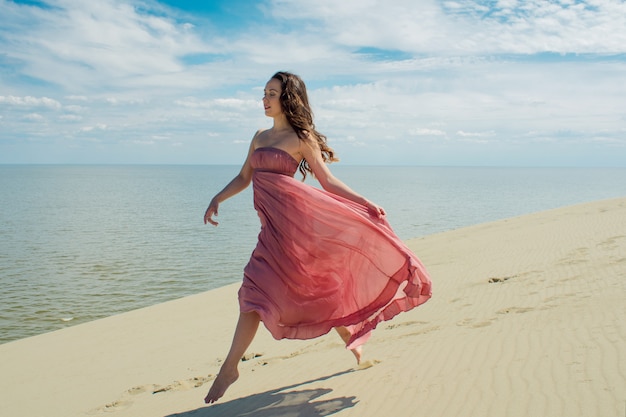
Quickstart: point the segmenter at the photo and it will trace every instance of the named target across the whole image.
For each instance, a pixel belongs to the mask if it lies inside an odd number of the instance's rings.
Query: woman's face
[[[263,99],[263,103],[265,111],[265,115],[269,117],[274,117],[280,115],[282,112],[282,107],[280,103],[280,96],[282,91],[281,86],[281,82],[276,79],[272,79],[268,81],[265,87]]]

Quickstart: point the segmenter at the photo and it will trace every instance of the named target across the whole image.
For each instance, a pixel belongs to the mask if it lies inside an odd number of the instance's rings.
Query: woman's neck
[[[273,128],[271,128],[275,131],[279,131],[288,130],[292,129],[292,128],[284,114],[281,114],[281,115],[274,118]]]

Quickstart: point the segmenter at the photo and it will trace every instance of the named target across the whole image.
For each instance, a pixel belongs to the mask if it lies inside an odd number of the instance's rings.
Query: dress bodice
[[[261,147],[254,151],[250,161],[252,167],[255,171],[272,172],[293,176],[298,168],[299,164],[289,153],[281,149],[272,147]]]

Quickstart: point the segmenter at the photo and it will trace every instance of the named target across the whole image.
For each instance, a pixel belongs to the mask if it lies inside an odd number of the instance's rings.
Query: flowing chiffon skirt
[[[307,339],[318,337],[338,326],[346,326],[352,335],[347,345],[351,349],[363,344],[377,324],[426,302],[431,296],[431,281],[423,264],[395,234],[386,220],[372,216],[364,206],[304,183],[293,177],[299,164],[286,152],[276,148],[259,148],[252,154],[254,205],[262,222],[258,242],[244,271],[244,278],[239,293],[240,311],[257,313],[274,338]]]

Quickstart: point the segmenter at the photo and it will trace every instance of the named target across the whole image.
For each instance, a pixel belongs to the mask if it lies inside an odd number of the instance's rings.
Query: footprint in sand
[[[149,384],[151,385],[146,385],[134,387],[128,390],[127,391],[126,393],[133,396],[141,394],[149,391],[153,391],[155,387],[155,385]]]
[[[281,358],[271,358],[264,357],[264,353],[250,353],[243,356],[241,360],[243,362],[248,362],[254,359],[262,358],[253,363],[253,367],[261,366],[265,366],[277,360],[283,359],[287,359],[296,355],[297,354],[292,354],[292,356],[285,357]],[[254,371],[254,368],[251,370]]]
[[[517,283],[535,284],[538,282],[543,282],[547,279],[543,275],[545,271],[539,270],[530,270],[528,271],[522,272],[512,275],[491,277],[487,279],[488,283],[503,283],[508,282],[512,280]]]
[[[466,318],[461,320],[456,323],[457,326],[473,328],[479,328],[486,327],[491,325],[498,320],[498,317],[494,317],[489,319],[477,322],[474,318]],[[501,316],[513,313],[519,314],[529,312],[535,310],[534,308],[515,307],[515,306],[498,310],[496,313]]]
[[[478,328],[490,326],[492,323],[492,321],[483,321],[481,322],[475,323],[470,326],[470,327],[474,328]]]
[[[496,314],[500,314],[519,313],[525,313],[534,310],[533,308],[512,307],[511,307],[503,309],[497,311]]]
[[[492,324],[493,320],[489,320],[485,321],[477,322],[472,318],[467,318],[456,322],[457,326],[467,327],[474,328],[479,328],[488,326]]]
[[[517,275],[513,275],[515,276],[499,277],[493,277],[488,279],[488,282],[491,283],[499,283],[504,282],[517,277]]]
[[[214,378],[211,374],[207,376],[195,377],[180,381],[176,381],[171,384],[165,386],[161,386],[156,384],[150,384],[133,387],[125,391],[118,400],[113,401],[90,411],[88,414],[93,415],[97,415],[103,413],[108,413],[125,409],[129,407],[133,404],[132,398],[142,394],[158,394],[170,391],[177,391],[193,389],[200,387]]]
[[[400,335],[399,338],[418,336],[430,333],[436,331],[440,329],[440,326],[433,326],[425,328],[424,328],[418,331]]]
[[[86,413],[92,415],[96,415],[104,413],[109,413],[111,412],[123,410],[128,408],[132,405],[132,401],[128,400],[117,400],[99,407]]]
[[[382,362],[378,360],[368,360],[366,361],[361,363],[354,368],[354,369],[358,371],[368,369]]]
[[[421,325],[427,324],[427,322],[421,321],[406,321],[408,322],[403,322],[392,324],[387,325],[385,329],[387,330],[391,330],[392,329],[406,326]]]
[[[585,263],[589,262],[588,257],[589,249],[585,247],[581,247],[571,251],[563,258],[558,261],[558,265],[573,265]]]
[[[457,321],[456,325],[459,326],[463,327],[470,326],[475,320],[472,318],[467,318]]]
[[[619,245],[618,247],[617,241],[621,239],[626,238],[626,236],[620,235],[618,236],[614,236],[605,240],[597,245],[597,247],[606,251],[615,250],[613,249],[618,249]]]
[[[171,391],[176,391],[187,390],[199,387],[203,385],[214,378],[210,375],[206,377],[195,377],[180,381],[176,381],[173,383],[166,386],[156,386],[151,393],[156,394]]]
[[[241,359],[242,362],[248,361],[262,356],[264,355],[261,353],[247,353],[249,354],[245,354]]]
[[[256,367],[261,366],[265,366],[269,365],[274,362],[279,361],[287,360],[299,356],[305,352],[309,348],[306,348],[293,352],[288,355],[281,356],[267,357],[262,353],[257,353],[253,352],[245,354],[241,359],[241,362],[248,362],[252,366],[251,371],[255,372],[254,371]]]

